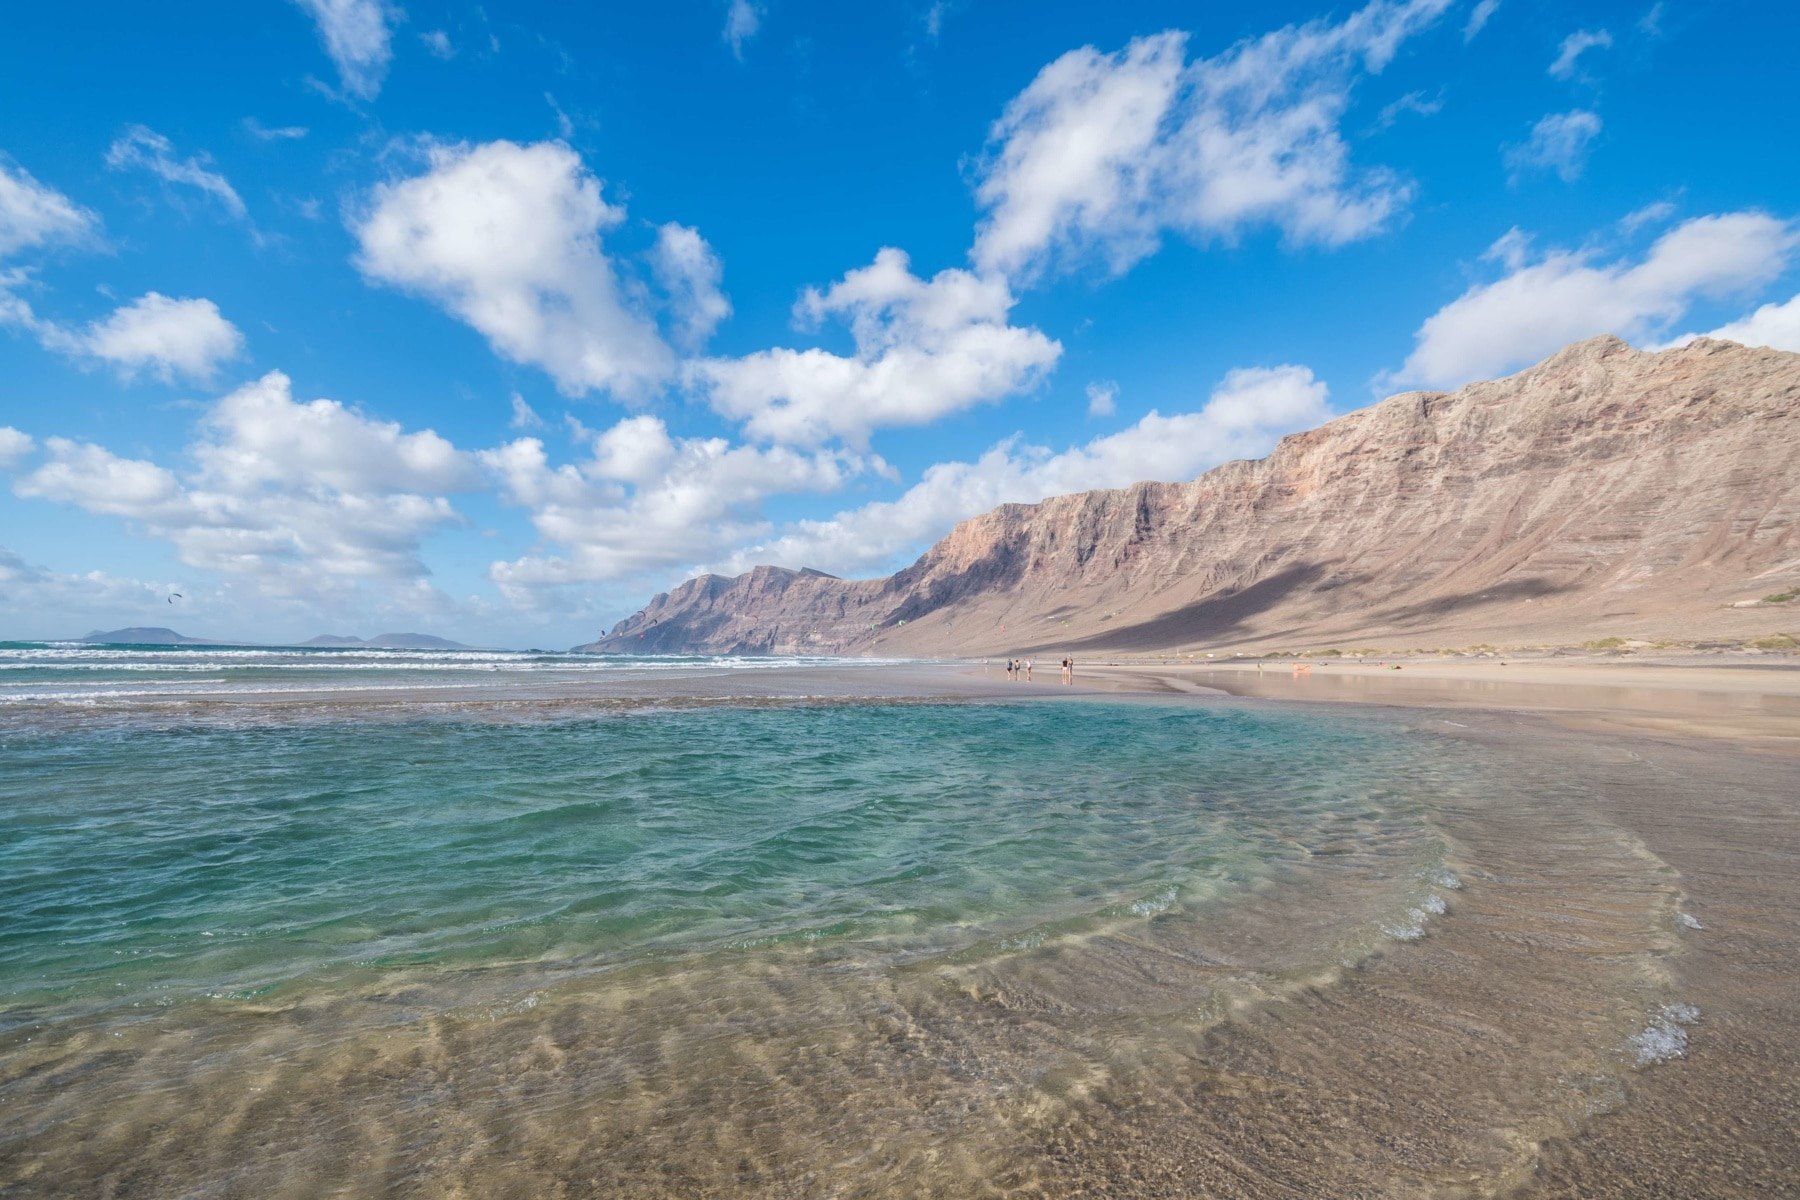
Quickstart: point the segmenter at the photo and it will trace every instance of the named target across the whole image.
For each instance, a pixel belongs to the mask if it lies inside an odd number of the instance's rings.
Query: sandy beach
[[[1788,655],[1719,657],[1518,659],[1484,658],[1393,659],[1381,664],[1330,659],[1209,662],[1107,660],[1081,665],[1082,683],[1125,690],[1206,688],[1233,695],[1279,700],[1467,709],[1553,714],[1570,727],[1693,735],[1776,752],[1800,753],[1800,660]]]
[[[1587,662],[1411,661],[1391,667],[1333,663],[1298,672],[1287,662],[1221,665],[1113,664],[1083,669],[1084,678],[1101,686],[1203,690],[1276,701],[1402,707],[1445,732],[1575,763],[1603,778],[1597,806],[1671,871],[1696,929],[1666,956],[1677,991],[1704,1015],[1682,1059],[1632,1076],[1617,1099],[1600,1105],[1576,1133],[1543,1141],[1530,1167],[1505,1183],[1470,1181],[1470,1193],[1541,1197],[1790,1195],[1800,1177],[1800,1075],[1792,1047],[1800,1032],[1800,934],[1791,915],[1800,890],[1800,663],[1762,660],[1734,662]],[[1385,959],[1319,1008],[1382,1004],[1381,994],[1426,965],[1403,954]],[[1464,921],[1450,921],[1434,933],[1434,954],[1471,933]],[[1405,1087],[1378,1072],[1351,1085],[1359,1092]],[[1416,1046],[1420,1033],[1413,1019],[1397,1015],[1393,1037]],[[1452,1019],[1487,1021],[1468,1011]]]

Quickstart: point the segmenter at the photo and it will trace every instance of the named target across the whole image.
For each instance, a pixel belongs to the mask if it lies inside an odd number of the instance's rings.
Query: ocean
[[[838,660],[797,657],[583,655],[550,651],[191,646],[0,642],[0,705],[103,705],[123,701],[176,703],[237,698],[358,694],[372,699],[424,690],[476,692],[489,701],[514,693],[530,695],[555,686],[603,681],[622,685],[641,678],[751,670],[765,671],[830,663]],[[870,659],[857,662],[874,667],[894,660]]]
[[[0,660],[0,1193],[26,1195],[766,1195],[1021,1194],[1067,1166],[1053,1148],[1087,1129],[1104,1144],[1107,1107],[1125,1093],[1187,1107],[1212,1040],[1251,1012],[1300,1007],[1382,960],[1428,941],[1519,845],[1492,832],[1534,808],[1563,809],[1572,781],[1418,725],[1261,704],[1059,696],[1055,683],[959,700],[858,694],[877,665],[737,659],[596,659],[555,653],[12,646]],[[1564,813],[1513,919],[1554,930],[1546,891],[1611,880],[1618,894],[1585,919],[1613,947],[1564,990],[1594,1003],[1546,1028],[1560,1073],[1602,1071],[1657,1001],[1677,893],[1620,831]],[[1534,803],[1496,815],[1522,789]]]

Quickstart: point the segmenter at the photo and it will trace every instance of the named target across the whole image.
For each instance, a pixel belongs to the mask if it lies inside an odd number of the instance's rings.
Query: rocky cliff
[[[1447,393],[1407,392],[1283,440],[1265,460],[1229,462],[1188,483],[1145,483],[1002,507],[961,523],[912,565],[888,578],[858,581],[764,566],[734,578],[700,576],[661,596],[584,650],[603,652],[706,652],[934,655],[1459,646],[1477,642],[1562,644],[1609,636],[1695,640],[1750,637],[1800,626],[1800,605],[1734,606],[1800,584],[1800,355],[1707,339],[1654,354],[1605,336],[1576,344],[1523,373]]]

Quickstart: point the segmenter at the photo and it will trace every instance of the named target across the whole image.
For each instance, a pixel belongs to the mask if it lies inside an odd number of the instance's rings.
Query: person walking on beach
[[[1027,658],[1024,662],[1025,681],[1031,681],[1032,674],[1033,660]]]
[[[1073,661],[1071,657],[1065,656],[1061,663],[1062,681],[1064,685],[1072,685]]]

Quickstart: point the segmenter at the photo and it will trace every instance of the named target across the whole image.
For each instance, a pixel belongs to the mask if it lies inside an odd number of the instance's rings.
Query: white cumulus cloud
[[[532,606],[545,589],[569,584],[614,581],[645,573],[685,569],[769,531],[759,505],[771,495],[834,491],[872,464],[866,458],[833,451],[803,452],[784,447],[733,446],[723,438],[673,438],[660,418],[640,414],[590,436],[590,456],[579,463],[552,465],[541,440],[525,437],[481,454],[481,461],[498,482],[503,500],[527,509],[537,534],[554,549],[492,564],[489,577],[515,602]]]
[[[630,398],[644,393],[671,373],[674,357],[652,322],[626,292],[601,240],[602,232],[622,222],[625,211],[602,200],[601,185],[569,147],[556,141],[526,145],[497,140],[483,145],[434,146],[426,173],[377,187],[367,211],[351,221],[361,249],[356,263],[366,277],[428,298],[484,335],[502,358],[544,368],[566,395],[579,395],[599,388]]]
[[[11,426],[0,426],[0,469],[9,469],[35,448],[35,442],[30,436]]]
[[[1767,284],[1783,272],[1797,247],[1793,224],[1759,212],[1738,212],[1693,218],[1660,236],[1641,260],[1598,261],[1598,254],[1584,250],[1554,250],[1534,259],[1517,231],[1497,243],[1493,255],[1506,263],[1509,273],[1494,282],[1476,285],[1426,320],[1415,335],[1416,346],[1403,366],[1384,382],[1448,388],[1530,364],[1573,341],[1607,332],[1632,340],[1652,337],[1680,318],[1697,298],[1728,296]]]
[[[209,438],[192,449],[207,481],[238,494],[264,485],[329,489],[344,493],[419,492],[452,492],[471,489],[479,482],[472,459],[430,429],[407,434],[398,423],[374,419],[331,399],[296,402],[288,376],[272,372],[218,400],[201,423]]]
[[[1565,182],[1575,182],[1585,168],[1594,140],[1602,131],[1602,122],[1597,114],[1586,110],[1574,110],[1569,112],[1548,114],[1536,123],[1527,141],[1507,148],[1504,160],[1515,182],[1524,175],[1537,170],[1552,171]]]
[[[146,370],[168,383],[178,375],[203,382],[211,381],[219,365],[242,354],[243,335],[208,299],[173,299],[152,291],[90,326],[78,339],[79,350],[116,367],[127,377]]]
[[[59,242],[77,242],[94,236],[100,227],[98,218],[60,192],[39,182],[23,169],[12,168],[0,160],[0,260],[23,250]]]
[[[776,537],[746,547],[719,562],[718,570],[735,573],[764,562],[854,575],[895,567],[897,556],[913,556],[960,521],[1006,503],[1039,501],[1049,496],[1098,488],[1123,487],[1142,480],[1185,481],[1226,460],[1265,454],[1282,434],[1316,425],[1329,417],[1327,386],[1303,366],[1285,365],[1271,368],[1247,368],[1230,371],[1199,410],[1165,416],[1153,410],[1127,429],[1060,452],[1010,439],[991,448],[977,460],[936,463],[901,497],[840,512],[830,519],[795,522]]]
[[[99,570],[81,573],[56,572],[29,562],[10,549],[0,545],[0,607],[8,613],[10,622],[38,622],[40,636],[72,636],[85,631],[79,623],[110,617],[109,623],[122,623],[164,605],[172,585],[118,577]]]
[[[181,377],[208,384],[222,363],[238,357],[243,352],[243,336],[210,299],[173,299],[152,291],[81,329],[38,317],[24,300],[0,292],[0,324],[14,324],[33,334],[45,348],[76,358],[109,364],[128,380],[145,371],[169,384]]]
[[[1403,40],[1440,17],[1449,0],[1374,1],[1337,24],[1319,20],[1243,41],[1212,58],[1187,61],[1187,35],[1171,32],[1139,38],[1112,55],[1087,47],[1070,52],[1044,68],[995,123],[976,195],[985,211],[971,255],[978,267],[1028,281],[1046,270],[1096,257],[1118,273],[1154,250],[1165,230],[1199,239],[1234,238],[1257,224],[1277,227],[1291,242],[1335,245],[1376,233],[1403,211],[1412,188],[1385,168],[1355,168],[1340,127],[1356,76],[1383,70]]]
[[[650,260],[658,281],[668,296],[675,327],[675,339],[689,349],[700,347],[732,310],[730,303],[721,290],[723,267],[717,255],[697,230],[671,222],[661,226]]]
[[[250,578],[272,592],[307,595],[349,580],[409,585],[430,574],[420,558],[420,543],[428,533],[462,520],[442,493],[472,489],[481,483],[477,461],[429,430],[411,433],[329,400],[296,402],[287,376],[273,372],[219,400],[207,410],[184,457],[195,466],[180,473],[153,461],[123,457],[97,444],[56,437],[44,440],[44,461],[14,481],[14,493],[23,498],[68,504],[92,513],[122,518],[173,545],[189,566]]]
[[[1691,333],[1673,340],[1671,346],[1683,345],[1700,335],[1733,341],[1750,346],[1758,346],[1800,353],[1800,294],[1786,301],[1764,304],[1746,316],[1719,327],[1703,335]]]
[[[399,8],[382,0],[294,0],[316,23],[321,41],[337,69],[345,92],[362,100],[371,100],[378,94],[392,58],[392,27],[404,18]]]
[[[849,357],[818,349],[769,349],[732,359],[705,359],[690,365],[688,376],[720,414],[741,422],[754,438],[812,446],[835,438],[860,446],[876,428],[928,424],[948,414],[1033,387],[1059,358],[1062,346],[1037,330],[1011,326],[1007,319],[1015,300],[1002,278],[949,268],[926,280],[913,275],[905,252],[884,247],[870,266],[854,270],[823,292],[810,288],[796,305],[796,316],[808,324],[834,318],[849,325],[856,351]]]

